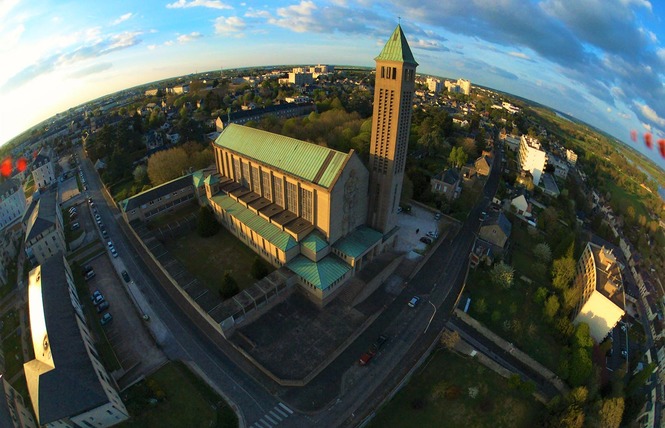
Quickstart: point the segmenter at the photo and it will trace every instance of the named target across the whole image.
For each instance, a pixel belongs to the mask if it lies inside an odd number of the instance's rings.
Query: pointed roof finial
[[[393,61],[398,62],[407,63],[417,66],[419,65],[415,60],[407,41],[403,33],[400,25],[398,24],[388,41],[379,55],[375,60]]]
[[[401,18],[402,17],[398,16],[398,25],[401,24]]]

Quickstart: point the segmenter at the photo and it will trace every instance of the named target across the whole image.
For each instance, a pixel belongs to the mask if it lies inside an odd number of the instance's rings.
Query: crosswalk
[[[285,419],[292,415],[294,411],[284,404],[280,402],[264,415],[261,419],[250,426],[250,428],[270,428],[278,425]]]

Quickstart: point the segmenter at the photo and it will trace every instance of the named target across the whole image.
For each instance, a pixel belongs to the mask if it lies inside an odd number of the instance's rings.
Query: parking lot
[[[437,239],[427,235],[428,232],[438,233],[440,239],[444,235],[450,221],[445,217],[441,217],[438,221],[435,217],[436,213],[433,209],[422,207],[416,204],[411,204],[411,208],[410,212],[402,211],[397,216],[397,221],[399,228],[399,236],[396,250],[400,252],[403,251],[407,252],[412,251],[426,251],[428,244],[420,240],[423,238],[429,239],[432,244]]]
[[[157,348],[145,325],[146,321],[142,319],[133,302],[125,285],[125,281],[119,276],[114,265],[111,261],[109,253],[105,253],[86,264],[92,267],[95,273],[94,277],[88,281],[89,298],[95,290],[99,290],[109,304],[109,308],[104,312],[109,312],[114,319],[104,327],[108,340],[115,352],[122,369],[119,373],[112,373],[121,389],[130,384],[140,376],[150,372],[161,365],[166,359],[162,352]],[[102,314],[98,314],[100,319]]]

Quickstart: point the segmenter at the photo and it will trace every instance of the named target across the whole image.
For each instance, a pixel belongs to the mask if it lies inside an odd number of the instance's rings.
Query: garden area
[[[516,384],[483,366],[473,359],[445,350],[441,349],[434,352],[423,367],[396,396],[381,409],[369,425],[371,427],[403,427],[407,426],[430,427],[438,426],[455,427],[528,427],[539,426],[545,412],[545,407],[533,398],[530,393],[519,388]]]
[[[130,420],[118,425],[123,428],[144,428],[157,427],[161,428],[200,427],[233,428],[238,427],[238,421],[236,415],[226,402],[205,383],[180,362],[172,362],[165,365],[152,375],[123,392],[122,397],[131,416]]]
[[[206,237],[200,237],[194,230],[173,240],[167,240],[163,243],[170,253],[181,262],[186,269],[200,281],[203,285],[212,290],[221,290],[223,279],[227,273],[232,277],[240,290],[244,289],[254,284],[257,280],[273,271],[273,267],[261,259],[246,245],[225,229],[220,227],[219,232],[212,236]],[[257,270],[263,271],[257,275]],[[263,266],[258,270],[257,265]]]

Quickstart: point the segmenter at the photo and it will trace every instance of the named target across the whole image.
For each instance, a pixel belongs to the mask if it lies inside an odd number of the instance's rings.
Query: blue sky
[[[255,1],[236,2],[223,0],[99,1],[0,0],[0,54],[3,59],[0,69],[0,144],[59,111],[133,85],[198,71],[260,65],[318,63],[374,66],[373,60],[400,19],[422,73],[459,78],[531,99],[573,115],[629,143],[631,130],[653,133],[656,140],[665,137],[665,2],[641,0],[399,0]],[[655,150],[649,152],[642,143],[635,145],[665,167],[665,163]]]

